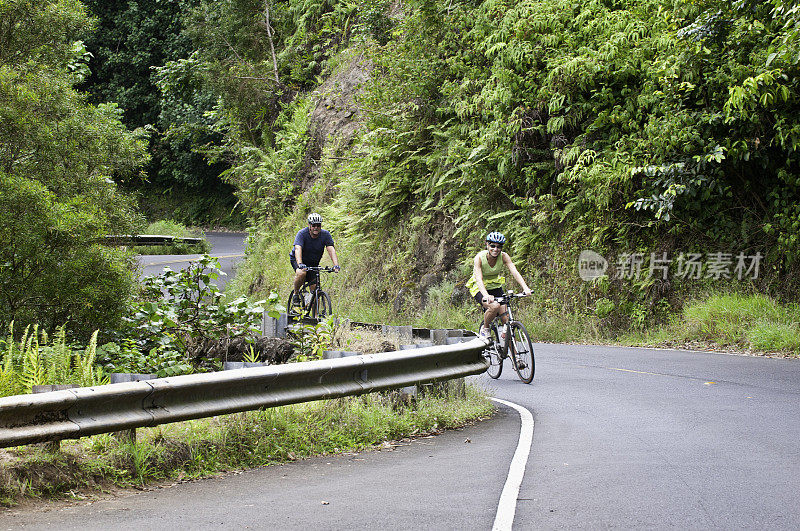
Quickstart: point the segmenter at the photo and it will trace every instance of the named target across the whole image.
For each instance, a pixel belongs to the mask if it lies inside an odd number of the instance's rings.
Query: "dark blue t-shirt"
[[[329,246],[334,246],[334,241],[329,231],[322,229],[318,238],[312,238],[308,226],[298,232],[296,236],[289,257],[294,256],[294,247],[298,245],[302,246],[302,253],[303,263],[310,266],[318,266],[326,247]]]

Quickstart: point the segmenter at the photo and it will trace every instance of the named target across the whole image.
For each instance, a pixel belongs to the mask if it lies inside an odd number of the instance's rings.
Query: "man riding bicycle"
[[[322,216],[317,213],[312,213],[307,218],[308,226],[300,230],[296,235],[292,249],[289,256],[291,264],[296,273],[294,280],[294,290],[296,301],[301,304],[298,297],[304,282],[308,282],[311,291],[315,290],[319,273],[315,271],[307,271],[308,266],[317,267],[326,249],[334,265],[334,269],[337,273],[340,269],[332,237],[329,231],[322,229]]]
[[[502,297],[505,279],[502,274],[504,265],[522,289],[525,295],[530,295],[532,292],[517,269],[508,254],[501,250],[506,241],[504,235],[498,232],[491,232],[486,237],[486,249],[478,252],[473,261],[473,275],[466,284],[472,297],[484,308],[484,322],[480,330],[480,337],[489,337],[489,329],[493,320],[499,314],[503,322],[507,321],[506,306],[495,301],[495,297]]]

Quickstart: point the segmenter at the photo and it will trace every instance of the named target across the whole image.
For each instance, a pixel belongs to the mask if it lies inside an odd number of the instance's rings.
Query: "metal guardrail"
[[[179,243],[183,243],[191,245],[199,245],[203,240],[202,238],[190,237],[178,237],[167,235],[107,235],[104,240],[107,245],[128,246],[147,246],[170,245]]]
[[[428,382],[458,378],[483,372],[488,365],[481,353],[487,345],[487,340],[475,338],[463,343],[340,358],[174,377],[0,398],[0,447],[5,447],[86,436],[302,402],[356,395]]]

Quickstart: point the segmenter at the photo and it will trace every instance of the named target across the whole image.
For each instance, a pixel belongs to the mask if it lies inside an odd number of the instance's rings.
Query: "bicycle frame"
[[[530,383],[533,378],[535,367],[533,347],[528,333],[523,324],[514,318],[512,304],[513,299],[526,296],[509,291],[493,300],[505,306],[505,312],[495,317],[490,324],[490,333],[491,343],[485,352],[490,365],[487,369],[487,373],[491,378],[496,379],[501,375],[504,361],[509,355],[510,350],[512,364],[515,371],[524,383]],[[483,326],[483,319],[480,325]]]
[[[321,281],[322,275],[317,275],[317,279],[315,279],[315,286],[314,290],[310,290],[311,283],[305,280],[297,296],[300,298],[300,308],[304,314],[312,314],[316,317],[319,313],[318,308],[314,311],[320,300],[324,296],[330,302],[330,297],[322,290]],[[333,272],[336,270],[332,267],[328,267],[310,266],[306,268],[307,271],[326,272]],[[287,310],[292,307],[291,294]],[[305,293],[310,293],[311,297],[306,301]]]
[[[508,291],[501,297],[496,297],[494,301],[506,306],[505,314],[498,314],[491,323],[492,326],[496,326],[499,333],[502,329],[505,333],[506,340],[502,345],[500,353],[503,358],[507,357],[508,353],[511,334],[511,323],[515,320],[513,314],[511,302],[514,298],[524,297],[525,295],[516,294],[512,291]],[[503,316],[506,316],[506,322],[502,321]]]

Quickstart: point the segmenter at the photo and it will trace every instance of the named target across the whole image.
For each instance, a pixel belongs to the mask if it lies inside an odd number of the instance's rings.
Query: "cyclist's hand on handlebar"
[[[340,270],[341,269],[339,265],[335,265],[333,268],[334,272],[337,272],[337,274]]]
[[[307,264],[301,263],[299,265],[298,263],[298,268],[302,270],[304,270],[308,268]]]
[[[493,295],[489,294],[489,295],[483,297],[483,302],[486,303],[490,303],[494,302],[495,298]]]
[[[530,289],[526,289],[528,290],[524,290],[523,294],[524,296],[528,296],[532,295],[532,290]]]

